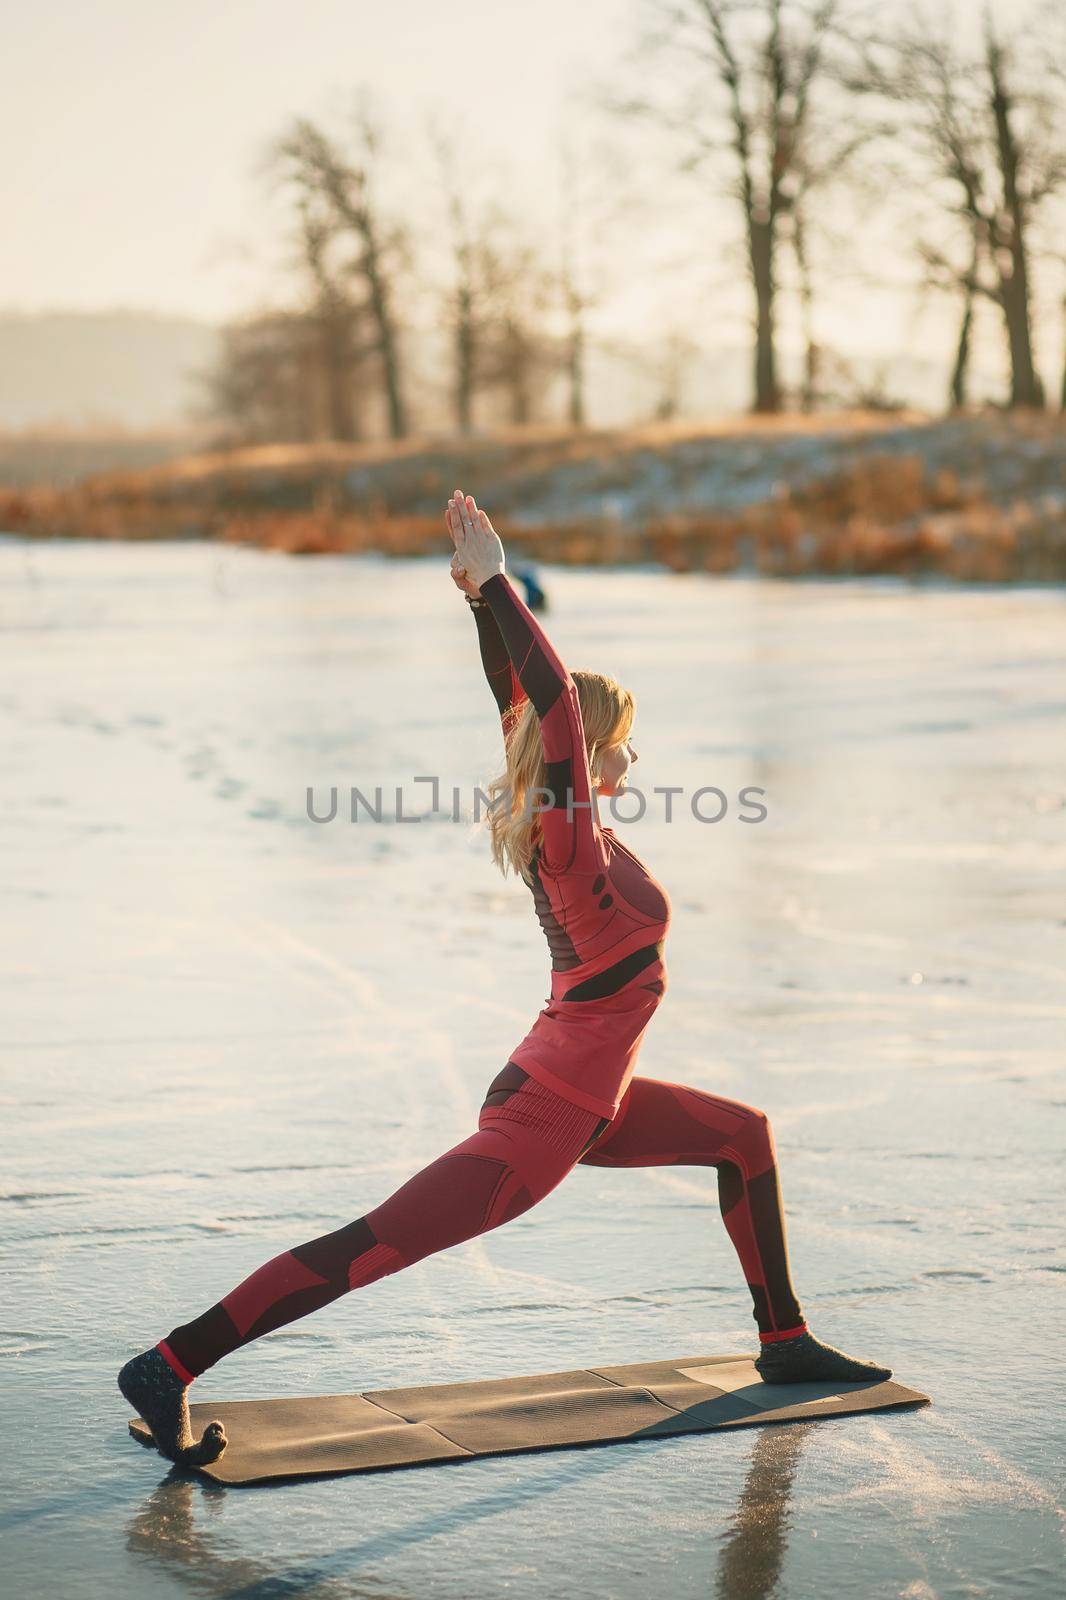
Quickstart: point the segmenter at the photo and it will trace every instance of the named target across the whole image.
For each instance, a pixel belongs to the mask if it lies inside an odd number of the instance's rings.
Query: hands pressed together
[[[480,593],[480,586],[492,576],[505,570],[503,546],[486,513],[477,507],[474,498],[456,489],[448,504],[445,521],[455,548],[451,563],[451,576],[457,587],[472,599]]]

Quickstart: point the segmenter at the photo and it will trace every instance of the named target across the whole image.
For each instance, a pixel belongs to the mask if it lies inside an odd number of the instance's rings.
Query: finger
[[[467,539],[474,534],[474,524],[466,510],[465,499],[461,498],[455,504],[453,510],[453,519],[457,532],[457,547],[461,549]]]
[[[473,504],[472,497],[462,496],[458,498],[457,505],[462,521],[464,532],[469,536],[474,533],[474,522],[472,513],[470,508]]]
[[[479,508],[471,497],[471,502],[473,525],[480,531],[487,532],[490,536],[495,534],[486,512]]]
[[[462,524],[457,508],[453,502],[449,502],[448,510],[446,514],[448,529],[454,544],[458,547],[463,536]]]

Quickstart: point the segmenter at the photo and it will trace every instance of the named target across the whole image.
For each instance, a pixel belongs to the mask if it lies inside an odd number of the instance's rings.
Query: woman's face
[[[601,752],[599,760],[600,776],[597,793],[604,795],[616,794],[624,791],[630,766],[638,759],[637,752],[630,738],[621,743],[606,748]]]

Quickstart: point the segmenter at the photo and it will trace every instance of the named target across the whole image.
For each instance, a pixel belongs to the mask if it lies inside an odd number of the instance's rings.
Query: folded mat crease
[[[217,1462],[196,1470],[214,1481],[233,1485],[377,1470],[525,1451],[622,1442],[864,1412],[906,1409],[930,1403],[928,1396],[895,1382],[775,1385],[763,1383],[748,1355],[702,1356],[343,1395],[192,1403],[189,1408],[194,1434],[216,1416],[223,1422],[230,1444]],[[139,1418],[129,1428],[142,1443],[152,1443],[148,1426]]]

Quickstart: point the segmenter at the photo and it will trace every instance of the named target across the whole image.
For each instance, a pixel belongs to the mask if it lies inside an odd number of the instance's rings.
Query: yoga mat
[[[329,1396],[192,1403],[189,1409],[196,1436],[213,1417],[222,1420],[230,1443],[218,1462],[194,1470],[219,1483],[237,1485],[470,1459],[489,1455],[622,1442],[864,1412],[911,1408],[930,1403],[930,1397],[895,1382],[773,1385],[762,1382],[749,1355],[697,1356],[619,1366],[606,1366],[537,1375]],[[150,1428],[139,1418],[128,1426],[141,1443],[152,1444]]]

